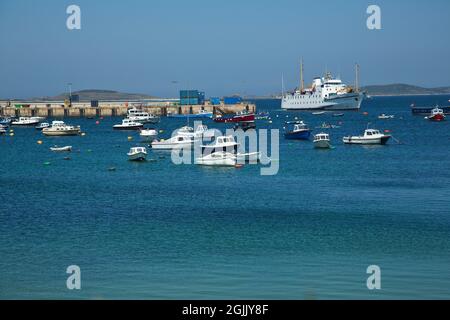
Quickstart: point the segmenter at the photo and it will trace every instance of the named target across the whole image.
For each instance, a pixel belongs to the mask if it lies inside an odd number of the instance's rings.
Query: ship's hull
[[[285,96],[282,100],[282,109],[289,110],[358,110],[361,108],[361,104],[364,98],[364,94],[360,93],[361,94],[348,94],[340,96],[336,96],[331,98],[325,99],[320,99],[308,98],[308,95],[302,99],[297,95],[293,95]]]
[[[309,140],[311,133],[310,131],[306,130],[304,131],[290,132],[286,132],[285,135],[285,139],[290,140]]]

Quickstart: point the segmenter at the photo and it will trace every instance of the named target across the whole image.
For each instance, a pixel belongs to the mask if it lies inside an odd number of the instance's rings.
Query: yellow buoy
[[[87,134],[83,132],[82,134],[81,132],[81,136],[85,136]]]
[[[160,130],[159,133],[163,133],[164,131],[165,130]]]
[[[10,136],[13,137],[14,135],[13,131],[12,133],[11,131]]]
[[[38,139],[37,144],[42,145],[43,143],[40,139],[39,141]]]
[[[134,140],[133,139],[133,137],[129,136],[128,137],[128,141]]]

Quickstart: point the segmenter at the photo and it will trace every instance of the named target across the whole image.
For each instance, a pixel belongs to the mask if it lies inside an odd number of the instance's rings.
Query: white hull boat
[[[129,161],[142,161],[146,160],[147,155],[147,151],[146,148],[142,147],[134,147],[130,149],[130,150],[127,154]]]
[[[39,120],[34,118],[26,117],[21,117],[17,120],[15,120],[11,122],[11,125],[18,126],[34,126],[38,124],[39,122]]]
[[[43,128],[42,133],[46,136],[73,136],[78,135],[82,132],[79,126],[73,126],[65,124],[63,121],[53,121],[51,127]]]
[[[157,130],[153,129],[145,129],[140,131],[140,135],[141,141],[146,142],[152,142],[157,138],[158,134]]]
[[[156,150],[170,150],[180,148],[192,147],[193,145],[197,140],[196,140],[192,137],[185,136],[179,135],[177,135],[167,140],[156,140],[152,142],[151,147]]]
[[[138,122],[131,120],[127,118],[128,119],[123,119],[121,124],[114,125],[113,128],[115,130],[138,130],[144,127],[143,123]]]
[[[72,146],[66,146],[62,147],[54,146],[55,147],[51,147],[50,150],[54,152],[71,152],[72,150]]]
[[[371,129],[366,129],[363,136],[348,136],[343,138],[343,142],[346,144],[350,144],[371,145],[385,145],[391,137],[390,135],[386,135],[382,134],[379,130]]]
[[[234,154],[221,151],[219,151],[196,159],[196,164],[200,165],[209,166],[235,166],[237,161],[237,159],[235,155]]]
[[[314,142],[314,147],[320,149],[329,149],[333,146],[331,144],[329,135],[325,133],[321,133],[316,135],[315,134],[313,144]]]
[[[394,115],[390,115],[382,114],[378,116],[378,119],[383,120],[394,119],[395,117]]]

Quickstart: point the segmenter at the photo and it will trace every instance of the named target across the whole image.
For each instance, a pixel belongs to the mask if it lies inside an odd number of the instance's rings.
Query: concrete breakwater
[[[72,105],[68,105],[63,102],[40,102],[0,101],[0,116],[19,117],[55,117],[59,118],[66,117],[96,117],[127,116],[127,110],[134,107],[149,113],[160,116],[166,116],[169,114],[195,114],[203,110],[217,114],[230,114],[246,110],[250,112],[256,112],[256,105],[249,103],[243,103],[232,105],[212,105],[208,104],[202,105],[178,105],[171,102],[158,102],[154,103],[130,102],[117,101],[113,102],[99,102],[98,106],[92,107],[90,102],[73,103]]]

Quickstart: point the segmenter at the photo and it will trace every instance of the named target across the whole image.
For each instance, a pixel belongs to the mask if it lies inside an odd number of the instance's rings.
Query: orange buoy
[[[237,164],[236,163],[235,168],[241,168],[245,165],[241,164]]]

